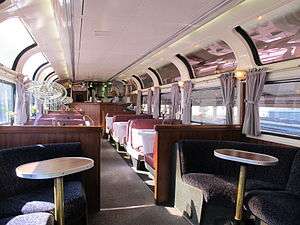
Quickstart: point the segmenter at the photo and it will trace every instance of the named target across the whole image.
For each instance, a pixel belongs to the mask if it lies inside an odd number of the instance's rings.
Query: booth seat
[[[209,225],[228,220],[233,217],[234,213],[236,197],[236,189],[239,170],[239,165],[235,163],[214,157],[214,150],[220,148],[229,148],[255,152],[274,156],[279,159],[279,163],[275,166],[270,167],[254,166],[248,166],[247,175],[245,206],[248,209],[244,215],[254,216],[258,222],[262,221],[270,225],[291,225],[299,224],[300,216],[300,149],[292,147],[282,147],[238,142],[205,140],[182,140],[176,144],[176,150],[174,153],[175,177],[174,175],[175,199],[175,207],[188,217],[195,224]]]
[[[22,179],[16,176],[15,169],[19,166],[26,163],[49,159],[59,157],[78,156],[82,156],[80,143],[65,143],[59,144],[37,145],[0,150],[0,167],[1,171],[0,178],[0,225],[4,224],[13,225],[48,225],[53,224],[54,199],[53,194],[53,179],[39,180]],[[65,219],[66,225],[86,224],[87,212],[87,207],[85,192],[82,183],[80,174],[70,175],[65,177],[64,188],[65,200],[64,198],[65,210]]]
[[[120,115],[116,115],[113,117],[112,130],[111,132],[113,140],[118,144],[116,145],[123,144],[121,145],[125,144],[125,139],[127,127],[126,124],[129,120],[134,119],[148,119],[154,117],[151,115],[146,114],[136,115],[127,114],[124,114]],[[125,127],[124,125],[125,122]]]
[[[85,124],[85,120],[81,119],[64,119],[57,117],[49,117],[47,118],[40,118],[36,120],[35,119],[34,125],[36,126],[40,125],[55,126],[69,126],[67,125],[76,126],[84,126]]]
[[[180,124],[181,122],[180,120],[176,120],[166,119],[167,120],[159,119],[134,119],[129,121],[128,126],[126,137],[126,149],[128,153],[131,157],[134,167],[139,168],[141,163],[145,160],[144,159],[145,154],[141,135],[139,133],[142,131],[154,131],[155,124],[156,125],[163,124]],[[153,156],[152,152],[148,152],[147,158],[150,158],[147,160],[149,163],[151,168],[153,168],[155,164],[149,162],[153,162]]]
[[[112,131],[113,117],[116,115],[133,115],[134,117],[135,113],[135,112],[128,111],[124,111],[122,112],[117,112],[111,113],[107,113],[105,118],[106,122],[106,134],[110,134],[111,129]]]

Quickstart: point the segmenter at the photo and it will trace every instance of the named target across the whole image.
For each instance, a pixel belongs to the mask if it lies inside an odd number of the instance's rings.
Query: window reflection
[[[211,44],[205,48],[202,48],[192,53],[186,55],[186,57],[193,68],[195,75],[197,78],[209,75],[231,71],[235,69],[237,65],[236,63],[236,59],[232,50],[224,41],[218,41]]]
[[[180,73],[176,66],[172,63],[165,65],[157,69],[157,71],[159,74],[161,78],[162,82],[162,84],[168,84],[173,83],[179,81],[180,81]]]
[[[30,34],[27,30],[24,25],[19,18],[14,17],[6,20],[0,23],[0,50],[1,48],[0,55],[0,62],[4,65],[9,68],[12,68],[15,59],[22,50],[31,45],[35,43]]]
[[[153,86],[154,85],[153,81],[151,77],[148,73],[146,73],[139,76],[139,77],[141,80],[143,84],[143,88],[149,88]]]
[[[22,70],[22,74],[27,75],[31,80],[33,77],[33,75],[37,68],[41,65],[47,62],[46,57],[45,59],[44,55],[40,52],[29,57],[27,61],[25,63]]]
[[[285,12],[280,12],[274,11],[273,14],[275,16],[262,16],[254,22],[253,21],[243,27],[250,37],[254,43],[258,51],[259,56],[261,64],[266,64],[298,58],[300,57],[300,8],[299,8],[287,13]]]
[[[215,88],[200,89],[192,91],[192,122],[211,124],[226,124],[226,108],[223,103],[223,100],[221,91],[221,87],[213,87]],[[233,120],[235,124],[239,123],[238,109],[236,103],[236,99],[237,95],[235,90],[235,99],[233,111]]]
[[[259,109],[260,116],[261,126],[262,131],[290,135],[300,136],[300,82],[291,82],[287,83],[283,83],[265,84],[262,96],[260,100]]]
[[[1,92],[0,99],[0,124],[4,124],[9,123],[9,112],[13,112],[14,110],[14,85],[0,80],[0,88]]]

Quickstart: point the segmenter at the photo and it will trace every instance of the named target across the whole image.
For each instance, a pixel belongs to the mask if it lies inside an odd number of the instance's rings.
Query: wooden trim
[[[95,212],[100,210],[100,161],[101,141],[102,127],[71,127],[33,126],[0,126],[0,149],[31,145],[40,144],[60,143],[75,142],[80,142],[84,157],[90,158],[94,160],[94,167],[90,170],[84,172],[85,176],[85,186],[89,210],[91,212]]]
[[[162,205],[173,205],[174,197],[173,189],[172,168],[172,151],[176,142],[183,139],[196,139],[219,140],[229,140],[236,141],[241,140],[243,136],[241,132],[241,126],[237,125],[158,125],[154,127],[157,132],[155,148],[156,155],[155,160],[155,167],[156,167],[154,180],[155,182],[155,191],[154,196],[157,204]]]

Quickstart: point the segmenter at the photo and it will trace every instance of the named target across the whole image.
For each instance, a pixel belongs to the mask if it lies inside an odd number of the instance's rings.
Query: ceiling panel
[[[196,19],[210,10],[223,2],[223,0],[189,0],[185,1],[179,0],[110,0],[85,0],[84,5],[84,13],[82,17],[81,12],[81,1],[74,1],[75,7],[74,15],[75,53],[75,78],[79,80],[91,78],[101,80],[106,80],[113,76],[156,47],[190,24]]]

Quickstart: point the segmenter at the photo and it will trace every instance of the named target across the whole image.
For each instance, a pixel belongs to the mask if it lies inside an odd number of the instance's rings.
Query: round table
[[[29,179],[54,179],[54,188],[55,220],[58,225],[64,225],[64,195],[63,178],[64,176],[84,171],[89,169],[94,166],[94,162],[92,159],[80,157],[62,157],[60,158],[56,158],[42,161],[34,162],[22,165],[16,168],[16,172],[17,176],[22,178]]]
[[[273,166],[277,164],[279,160],[275,157],[269,155],[252,152],[238,150],[232,149],[217,149],[214,151],[214,155],[219,158],[239,163],[240,164],[240,168],[238,185],[236,205],[235,215],[234,220],[239,224],[242,220],[243,201],[244,197],[245,190],[246,176],[246,169],[247,171],[246,165],[267,166]]]

